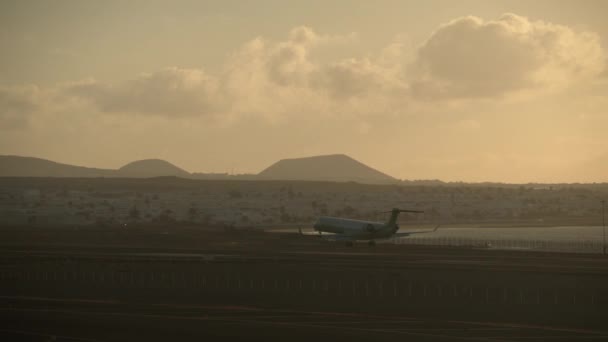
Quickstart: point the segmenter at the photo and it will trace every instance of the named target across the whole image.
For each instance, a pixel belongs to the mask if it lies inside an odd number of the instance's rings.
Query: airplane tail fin
[[[410,210],[395,208],[394,208],[390,211],[384,212],[387,213],[391,213],[391,215],[387,224],[390,225],[394,225],[396,224],[399,213],[405,212],[410,213],[424,213],[424,211],[416,210]]]

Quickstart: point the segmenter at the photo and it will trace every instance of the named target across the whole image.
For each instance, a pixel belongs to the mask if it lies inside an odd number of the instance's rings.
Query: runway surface
[[[10,340],[53,341],[87,341],[140,340],[145,341],[194,340],[200,338],[213,338],[226,339],[247,336],[247,340],[269,340],[286,336],[295,341],[307,341],[318,339],[346,339],[358,341],[386,341],[406,338],[418,341],[561,341],[583,340],[600,341],[608,339],[608,332],[600,330],[563,328],[550,326],[518,324],[503,322],[429,319],[412,316],[313,311],[268,309],[257,307],[153,304],[128,304],[117,301],[75,300],[61,301],[53,298],[17,297],[3,297],[0,312],[3,322],[0,334]]]
[[[95,232],[54,233],[34,231],[28,232],[0,232],[0,337],[7,341],[102,341],[231,340],[244,337],[252,341],[287,339],[295,341],[325,340],[386,341],[407,339],[417,341],[599,341],[608,339],[604,310],[608,303],[608,257],[562,253],[504,251],[484,249],[388,245],[347,247],[293,234],[233,233],[205,233],[186,231]]]

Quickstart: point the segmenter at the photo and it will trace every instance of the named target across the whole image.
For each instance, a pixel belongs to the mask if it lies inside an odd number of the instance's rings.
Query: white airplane
[[[313,227],[321,236],[324,233],[332,233],[330,239],[341,241],[345,241],[347,246],[352,246],[355,241],[360,240],[366,240],[370,246],[375,245],[375,239],[386,239],[396,237],[404,237],[414,234],[427,233],[436,231],[439,227],[438,224],[433,230],[427,231],[421,231],[398,233],[399,227],[397,223],[398,214],[403,212],[414,213],[423,213],[423,211],[411,210],[406,210],[395,208],[390,211],[391,215],[386,223],[323,216],[318,218]]]

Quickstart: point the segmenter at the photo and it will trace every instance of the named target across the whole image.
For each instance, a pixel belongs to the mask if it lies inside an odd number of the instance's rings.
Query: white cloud
[[[473,16],[458,18],[439,27],[415,53],[406,50],[401,43],[393,43],[380,51],[338,60],[319,60],[314,58],[316,49],[356,42],[356,34],[336,35],[319,34],[307,26],[294,27],[280,42],[260,37],[251,40],[235,51],[220,70],[210,73],[202,70],[171,67],[112,83],[89,80],[59,85],[46,89],[19,87],[0,88],[0,98],[2,126],[23,125],[32,112],[86,105],[100,113],[153,115],[166,118],[212,118],[229,123],[245,118],[253,118],[271,122],[283,122],[297,116],[315,119],[326,117],[346,117],[370,123],[368,116],[404,116],[417,106],[437,106],[437,101],[429,102],[424,100],[478,99],[502,97],[534,91],[544,91],[571,86],[605,72],[605,58],[597,36],[589,32],[579,32],[565,26],[532,20],[512,14],[505,14],[497,20],[484,20]]]
[[[276,83],[283,86],[294,85],[304,85],[308,74],[313,70],[314,66],[308,59],[309,48],[305,45],[289,42],[284,42],[279,44],[270,51],[266,61],[266,65],[269,78]]]
[[[108,84],[92,80],[73,84],[65,87],[65,91],[70,95],[88,100],[103,112],[118,113],[133,113],[159,115],[171,117],[180,117],[198,115],[210,115],[216,113],[222,105],[218,88],[217,81],[199,69],[183,69],[175,67],[171,67],[155,72],[141,75],[134,79],[115,84]]]
[[[300,26],[291,30],[289,34],[289,40],[292,44],[301,45],[308,45],[313,44],[324,38],[319,36],[315,31],[310,28],[306,26]]]
[[[596,76],[603,70],[605,61],[598,36],[590,32],[578,32],[566,26],[537,21],[513,14],[505,14],[497,20],[485,21],[477,17],[471,16],[456,19],[442,26],[434,32],[418,51],[418,58],[414,65],[416,78],[413,82],[413,89],[419,96],[436,98],[447,97],[468,98],[501,96],[520,91],[559,88]]]
[[[358,96],[373,93],[380,93],[388,96],[400,98],[407,94],[408,88],[400,69],[396,69],[388,68],[375,61],[368,59],[351,59],[332,64],[325,71],[325,77],[329,81],[328,88],[333,95],[344,96]]]

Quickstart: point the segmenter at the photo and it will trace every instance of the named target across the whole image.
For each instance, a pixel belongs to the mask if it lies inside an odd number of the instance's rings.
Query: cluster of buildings
[[[0,225],[111,225],[184,223],[212,226],[268,226],[300,224],[309,224],[321,215],[336,216],[384,221],[387,214],[380,213],[394,207],[423,210],[425,214],[403,215],[401,224],[431,222],[454,223],[491,222],[500,223],[535,222],[549,224],[595,224],[601,212],[599,201],[608,196],[608,186],[602,185],[540,187],[526,186],[435,185],[426,186],[398,185],[367,185],[352,183],[265,181],[231,181],[155,180],[121,180],[101,179],[86,181],[64,179],[60,181],[32,182],[25,180],[9,186],[0,186]]]

